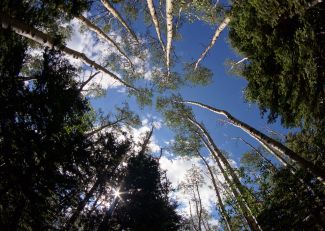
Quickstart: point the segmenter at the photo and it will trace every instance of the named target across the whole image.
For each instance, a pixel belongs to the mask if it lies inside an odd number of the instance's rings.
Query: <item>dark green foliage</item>
[[[259,208],[256,212],[257,219],[263,230],[321,230],[325,223],[325,213],[324,209],[325,197],[323,185],[316,180],[311,174],[302,169],[294,170],[287,168],[281,168],[271,172],[267,162],[257,155],[250,151],[244,154],[241,160],[242,166],[242,170],[244,173],[243,178],[246,184],[252,185],[255,194],[259,202]]]
[[[55,219],[56,210],[59,206],[61,197],[68,192],[79,188],[74,163],[79,160],[81,164],[85,155],[85,147],[87,143],[81,132],[88,128],[87,121],[82,121],[81,116],[88,111],[87,102],[82,99],[78,92],[72,79],[75,70],[65,61],[61,61],[59,55],[51,51],[45,52],[42,70],[35,77],[36,81],[26,87],[23,81],[18,78],[18,74],[24,59],[24,43],[9,32],[1,31],[1,71],[0,76],[1,96],[0,100],[2,107],[0,115],[0,143],[2,168],[0,168],[1,174],[0,197],[1,209],[0,214],[2,227],[8,227],[11,231],[23,224],[27,227],[32,227],[36,229],[44,229],[49,223]],[[82,169],[83,165],[78,166]]]
[[[233,4],[229,35],[232,44],[243,56],[249,59],[244,68],[242,75],[249,81],[245,92],[247,100],[258,103],[263,113],[270,109],[269,118],[271,122],[280,115],[282,122],[286,125],[294,125],[299,126],[302,120],[305,124],[314,123],[319,123],[323,120],[325,111],[324,100],[324,89],[325,79],[324,70],[325,36],[323,26],[325,19],[325,3],[319,3],[314,6],[308,4],[313,1],[292,0],[288,1],[272,0],[267,1],[247,0]]]
[[[272,187],[271,193],[264,198],[263,209],[258,217],[259,222],[264,230],[322,230],[325,224],[324,203],[324,192],[321,185],[317,185],[312,178],[303,171],[299,171],[294,175],[287,169],[281,169],[272,179],[272,184],[269,186]],[[302,183],[300,179],[304,179],[305,182],[309,182],[309,188]]]
[[[128,165],[126,175],[120,187],[121,198],[117,204],[109,223],[110,230],[133,230],[142,231],[153,230],[157,231],[168,230],[179,230],[180,218],[175,212],[176,204],[169,201],[168,194],[170,191],[170,187],[168,181],[164,176],[164,172],[160,171],[159,164],[154,158],[143,154],[138,155],[133,157],[128,161]]]

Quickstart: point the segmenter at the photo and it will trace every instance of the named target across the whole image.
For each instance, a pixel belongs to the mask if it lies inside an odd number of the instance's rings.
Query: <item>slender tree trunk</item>
[[[194,69],[196,70],[200,62],[204,59],[208,52],[214,45],[216,43],[217,39],[220,35],[222,31],[226,28],[230,21],[230,17],[226,17],[218,27],[215,32],[213,37],[210,43],[204,51],[200,56],[196,62],[195,64],[195,68]]]
[[[206,160],[201,154],[198,150],[197,152],[198,154],[203,161],[208,170],[211,177],[211,180],[214,187],[217,198],[217,205],[219,206],[221,213],[222,216],[225,222],[226,228],[229,231],[231,231],[230,223],[230,219],[225,208],[225,206],[222,200],[215,177],[212,170],[210,166]]]
[[[153,0],[147,0],[147,3],[150,14],[156,31],[158,38],[159,41],[161,45],[164,52],[164,53],[166,52],[164,43],[163,43],[160,31],[160,25],[155,9],[154,5]]]
[[[130,59],[122,50],[113,39],[112,39],[103,31],[89,20],[83,16],[81,15],[76,16],[76,18],[89,29],[96,33],[101,39],[113,45],[122,56],[127,59],[132,69],[134,68],[131,60]]]
[[[141,155],[145,154],[146,151],[152,135],[153,133],[154,126],[152,126],[151,130],[147,133],[146,137],[143,142],[141,146],[141,148],[139,154],[143,154]]]
[[[81,60],[86,63],[98,70],[110,76],[117,81],[123,85],[135,91],[139,92],[139,90],[135,88],[120,78],[116,75],[94,61],[88,58],[85,54],[71,49],[63,45],[56,44],[54,39],[48,35],[22,22],[12,18],[6,15],[1,15],[0,17],[2,28],[9,28],[18,34],[42,45],[60,50],[68,55]]]
[[[109,1],[110,0],[101,0],[102,3],[109,12],[124,26],[126,30],[130,33],[137,43],[139,43],[139,42],[136,35],[133,31],[128,25],[124,19],[122,17],[118,11],[113,7]]]
[[[88,133],[86,133],[86,136],[89,137],[94,135],[104,129],[108,127],[109,127],[113,126],[126,119],[126,117],[122,117],[124,118],[121,118],[111,123],[108,123],[103,125]]]
[[[95,72],[94,74],[90,75],[88,79],[81,84],[79,88],[79,92],[81,92],[86,85],[101,72],[99,71]]]
[[[195,224],[192,212],[191,203],[189,200],[189,204],[190,216],[193,228],[197,231],[199,231],[201,230],[197,229]]]
[[[202,210],[201,199],[199,193],[198,185],[199,184],[195,183],[195,189],[193,189],[194,200],[196,209],[196,211],[198,219],[198,226],[200,231],[202,231],[201,225],[202,223]],[[196,198],[196,191],[198,195],[198,198]]]
[[[226,111],[222,110],[200,103],[192,101],[184,101],[181,103],[186,103],[198,106],[204,108],[213,112],[224,116],[235,126],[240,128],[258,141],[263,145],[266,145],[278,158],[277,151],[282,155],[288,156],[290,158],[295,161],[303,167],[308,169],[324,183],[325,181],[325,171],[315,165],[311,162],[303,158],[281,143],[271,138],[252,127],[245,123],[237,119],[230,114]]]
[[[70,230],[73,226],[75,222],[86,205],[91,197],[92,197],[94,193],[97,189],[100,184],[101,180],[99,179],[97,179],[95,183],[92,187],[86,194],[83,200],[79,202],[79,203],[75,211],[68,221],[67,222],[65,226],[65,230]]]
[[[247,145],[255,151],[266,163],[268,163],[270,171],[273,173],[277,172],[277,169],[275,165],[260,152],[260,151],[247,141],[241,137],[235,137],[235,139],[238,139],[245,143]]]
[[[217,147],[209,134],[203,126],[194,120],[188,117],[188,120],[199,129],[201,133],[205,138],[201,137],[202,140],[206,146],[213,155],[214,156],[219,167],[226,179],[229,185],[233,187],[233,192],[239,203],[245,217],[251,229],[255,231],[259,231],[262,230],[248,205],[244,200],[243,196],[247,193],[247,189],[242,185],[238,177],[226,158],[222,153]],[[229,179],[228,174],[224,169],[219,160],[220,159],[225,166],[230,175],[232,180]]]
[[[238,187],[238,186],[234,181],[230,179],[227,172],[222,165],[219,159],[220,155],[216,153],[216,151],[208,143],[203,137],[200,138],[204,141],[203,142],[214,158],[226,181],[230,187],[242,212],[242,213],[252,231],[260,231],[262,230],[259,225],[250,208],[244,199],[243,195],[240,190],[243,186]]]
[[[167,35],[166,54],[166,64],[168,72],[168,77],[170,74],[170,55],[172,42],[173,32],[173,0],[166,0],[166,15],[167,31]]]

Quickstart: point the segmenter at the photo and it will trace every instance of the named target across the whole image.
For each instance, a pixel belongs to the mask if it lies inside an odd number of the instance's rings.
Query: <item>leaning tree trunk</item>
[[[219,206],[221,213],[222,216],[224,221],[225,221],[226,229],[229,231],[231,231],[230,223],[230,219],[225,208],[225,206],[222,200],[215,177],[212,170],[210,166],[206,160],[198,150],[197,152],[199,156],[203,161],[208,170],[211,177],[211,179],[213,186],[214,187],[217,198],[217,205]]]
[[[230,17],[226,17],[222,22],[217,28],[212,39],[210,43],[204,51],[200,56],[196,62],[195,64],[195,68],[194,69],[196,70],[200,62],[204,59],[208,52],[214,45],[216,42],[222,31],[226,28],[230,21]]]
[[[160,31],[160,26],[159,22],[155,9],[154,5],[153,0],[147,0],[147,3],[150,14],[156,31],[158,38],[159,41],[161,45],[164,52],[164,53],[166,52],[164,43],[163,43]]]
[[[218,166],[227,183],[230,187],[232,192],[236,199],[244,217],[252,231],[260,231],[262,230],[258,223],[249,206],[245,200],[243,195],[241,191],[244,186],[240,184],[241,185],[237,185],[235,181],[230,179],[228,175],[228,173],[224,168],[219,159],[220,155],[219,152],[218,154],[202,136],[201,138],[206,147],[215,159]],[[232,171],[228,169],[226,169],[230,172]]]
[[[277,169],[275,165],[268,159],[256,148],[250,143],[241,137],[235,137],[235,139],[238,139],[245,143],[247,145],[255,151],[255,153],[256,153],[268,164],[268,168],[270,172],[275,173],[277,172]],[[263,165],[264,167],[264,164]]]
[[[126,58],[132,69],[134,69],[132,62],[129,57],[125,54],[115,41],[111,38],[102,30],[85,17],[81,15],[79,15],[75,17],[89,29],[94,32],[101,38],[107,42],[113,45],[114,48],[125,58]]]
[[[217,147],[213,141],[211,137],[204,127],[196,121],[188,117],[188,120],[200,130],[200,132],[204,137],[200,136],[202,140],[208,149],[213,155],[216,161],[226,180],[233,190],[232,190],[237,200],[250,227],[254,231],[258,230],[262,230],[248,205],[244,200],[243,195],[247,194],[247,190],[241,183],[237,175],[234,170],[231,166],[226,158],[223,154]],[[220,159],[226,168],[230,175],[232,180],[228,177],[228,173],[224,170],[224,168],[220,162]]]
[[[86,194],[84,198],[80,201],[76,209],[70,218],[67,222],[65,226],[65,230],[70,230],[73,226],[80,214],[83,210],[86,205],[91,197],[92,197],[94,193],[97,189],[100,184],[101,180],[99,179],[97,179],[95,183],[92,187]]]
[[[278,153],[282,155],[287,156],[298,163],[301,167],[309,169],[314,175],[318,177],[320,181],[325,182],[325,171],[315,165],[311,162],[303,158],[281,143],[271,138],[259,131],[245,123],[239,120],[234,117],[229,113],[227,111],[218,109],[198,102],[190,101],[184,101],[180,103],[186,103],[198,106],[204,108],[213,112],[224,116],[235,126],[240,128],[248,134],[258,141],[263,145],[268,147],[275,155],[275,156],[279,157]]]
[[[109,12],[124,26],[126,30],[130,33],[137,43],[139,43],[139,42],[136,35],[133,31],[128,25],[124,19],[122,17],[118,11],[113,7],[109,1],[110,0],[101,0],[102,3]]]
[[[167,35],[166,54],[166,64],[168,72],[168,77],[170,74],[170,55],[172,42],[173,32],[173,0],[166,0],[166,15],[167,31]]]
[[[98,70],[110,76],[119,82],[123,85],[135,91],[140,91],[129,84],[108,70],[104,67],[98,64],[94,61],[88,58],[85,54],[71,49],[65,46],[60,44],[56,44],[54,39],[48,35],[22,22],[18,20],[12,18],[6,15],[1,15],[0,18],[2,26],[5,29],[9,28],[18,34],[40,44],[49,47],[57,49],[77,59],[79,59],[93,67]]]

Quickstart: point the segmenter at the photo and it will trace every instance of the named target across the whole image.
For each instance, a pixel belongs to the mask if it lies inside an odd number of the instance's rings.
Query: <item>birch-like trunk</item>
[[[139,43],[139,42],[136,35],[133,31],[128,25],[124,19],[122,17],[118,11],[113,7],[109,1],[110,0],[101,0],[102,3],[109,12],[124,26],[126,30],[130,33],[137,43]]]
[[[165,53],[166,53],[165,46],[162,40],[161,34],[160,31],[160,25],[155,9],[154,5],[153,0],[147,0],[147,5],[153,22],[158,38],[159,41],[161,45],[164,52]]]
[[[104,67],[98,64],[94,61],[89,58],[84,54],[69,48],[63,45],[55,44],[54,39],[48,35],[22,22],[18,20],[11,18],[6,15],[1,15],[0,17],[2,28],[6,29],[9,28],[18,34],[33,41],[45,46],[57,49],[77,59],[79,59],[98,70],[108,75],[123,85],[135,91],[139,92],[139,90],[132,86]]]
[[[201,138],[204,144],[214,158],[220,170],[231,190],[238,204],[247,223],[251,230],[256,231],[260,231],[262,230],[258,224],[258,223],[249,206],[245,200],[244,201],[243,195],[240,191],[241,186],[238,189],[238,187],[234,181],[229,178],[228,173],[224,168],[224,167],[221,163],[219,158],[220,156],[213,147],[211,147],[207,141],[202,137]]]
[[[196,70],[200,62],[204,59],[208,52],[214,45],[216,42],[222,31],[226,28],[230,21],[230,17],[226,17],[222,22],[217,28],[210,43],[204,51],[200,56],[197,61],[196,61],[194,70]]]
[[[166,0],[166,16],[167,30],[167,34],[166,53],[166,64],[168,72],[168,77],[170,74],[170,55],[172,42],[173,32],[173,0]]]
[[[320,181],[325,182],[325,171],[315,165],[311,162],[303,158],[281,143],[273,139],[252,127],[245,123],[239,120],[234,117],[229,113],[227,111],[218,109],[198,102],[190,101],[184,101],[180,103],[186,103],[198,106],[211,111],[217,114],[225,116],[234,126],[238,127],[244,131],[262,144],[262,145],[267,147],[269,151],[271,151],[275,156],[279,158],[277,151],[281,155],[287,156],[291,159],[297,162],[301,167],[309,169],[315,176],[317,176]]]
[[[212,170],[210,166],[206,160],[201,154],[198,150],[197,152],[199,156],[203,161],[208,170],[211,177],[211,180],[216,194],[217,200],[217,204],[220,209],[222,217],[225,222],[226,227],[227,231],[231,231],[230,223],[230,219],[225,208],[225,206],[222,200],[216,180]]]
[[[247,145],[255,151],[267,164],[268,162],[269,168],[269,170],[273,173],[277,172],[277,169],[275,165],[260,152],[260,151],[247,141],[241,137],[235,137],[235,139],[238,139],[245,143]],[[264,164],[263,165],[264,167]]]
[[[121,55],[125,58],[126,58],[132,69],[134,68],[132,62],[128,56],[127,56],[113,39],[108,36],[105,32],[95,25],[89,20],[83,16],[81,15],[75,17],[90,30],[94,32],[103,40],[113,45]]]
[[[231,166],[226,158],[223,154],[217,147],[213,141],[211,137],[204,127],[196,121],[188,117],[188,120],[200,130],[200,133],[206,138],[200,137],[206,146],[213,155],[220,169],[226,180],[233,190],[232,190],[237,200],[250,227],[254,231],[260,231],[262,230],[258,223],[249,206],[244,200],[243,196],[247,193],[244,186],[241,183],[237,175],[234,170]],[[224,169],[223,164],[231,176],[232,180],[228,177],[228,173]],[[221,159],[222,165],[220,162]]]

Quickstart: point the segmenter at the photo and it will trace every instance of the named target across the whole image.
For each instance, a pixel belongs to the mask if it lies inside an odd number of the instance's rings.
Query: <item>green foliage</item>
[[[186,64],[184,68],[185,76],[185,80],[189,81],[190,82],[194,85],[200,85],[205,86],[211,84],[213,74],[211,70],[207,68],[200,65],[195,69],[195,64]]]
[[[232,45],[245,57],[250,58],[243,69],[242,74],[249,82],[245,92],[246,98],[252,102],[256,102],[264,113],[270,108],[269,119],[271,122],[280,115],[282,122],[286,125],[292,125],[299,126],[302,121],[307,124],[322,121],[325,113],[324,98],[324,55],[325,39],[322,26],[325,19],[323,13],[325,4],[319,3],[312,7],[308,6],[308,1],[287,1],[271,0],[266,2],[253,0],[235,3],[232,9],[232,17],[229,34]]]

